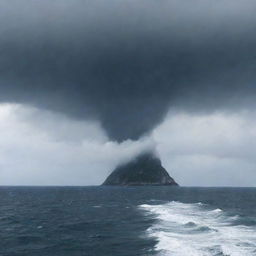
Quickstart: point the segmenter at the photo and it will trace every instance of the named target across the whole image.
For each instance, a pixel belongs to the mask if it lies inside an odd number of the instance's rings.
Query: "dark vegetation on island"
[[[163,167],[159,158],[155,156],[152,152],[148,152],[140,155],[136,158],[127,163],[118,166],[107,178],[102,185],[112,185],[127,186],[150,185],[164,185],[179,186]]]

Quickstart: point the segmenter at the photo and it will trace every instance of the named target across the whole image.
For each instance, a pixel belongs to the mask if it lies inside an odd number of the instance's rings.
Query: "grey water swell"
[[[182,240],[186,239],[186,245],[191,255],[205,256],[210,255],[228,255],[235,256],[242,252],[244,256],[256,255],[256,243],[255,239],[256,229],[256,188],[183,188],[161,187],[132,187],[128,188],[114,187],[0,187],[0,255],[7,256],[32,255],[53,256],[91,256],[106,255],[117,256],[144,255],[184,255],[184,251],[179,250]]]

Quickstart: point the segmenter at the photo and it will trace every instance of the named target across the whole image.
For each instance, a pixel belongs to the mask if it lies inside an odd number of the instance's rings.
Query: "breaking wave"
[[[155,205],[144,204],[139,206],[140,210],[146,215],[156,220],[154,224],[147,230],[147,235],[156,239],[158,242],[155,247],[158,255],[170,256],[251,256],[256,255],[256,225],[246,225],[246,221],[239,216],[231,216],[220,209],[212,209],[207,205],[200,203],[190,204],[173,201],[165,204]]]

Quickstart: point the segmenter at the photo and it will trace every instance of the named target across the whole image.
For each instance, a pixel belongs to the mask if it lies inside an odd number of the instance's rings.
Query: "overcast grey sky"
[[[0,105],[1,109],[0,160],[1,184],[99,184],[118,163],[128,160],[148,148],[154,148],[171,174],[181,185],[229,185],[252,186],[255,172],[254,152],[255,148],[256,66],[256,2],[252,0],[167,0],[163,1],[151,0],[109,0],[46,0],[42,1],[32,0],[0,0]]]
[[[127,161],[145,149],[156,147],[164,166],[169,172],[181,185],[194,186],[255,186],[256,174],[256,112],[241,111],[236,113],[225,113],[217,112],[203,115],[172,112],[168,114],[164,122],[154,129],[150,135],[137,141],[126,141],[119,143],[110,141],[98,123],[83,121],[74,121],[62,115],[21,105],[1,104],[0,109],[0,185],[96,185],[101,184],[114,167],[120,162]]]

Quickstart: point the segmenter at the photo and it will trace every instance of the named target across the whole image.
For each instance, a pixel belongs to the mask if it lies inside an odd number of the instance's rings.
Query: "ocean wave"
[[[191,204],[174,201],[168,203],[156,205],[145,204],[138,206],[142,211],[156,220],[154,224],[147,230],[147,235],[154,238],[158,241],[155,248],[159,255],[186,256],[251,256],[256,255],[256,226],[236,225],[233,221],[242,223],[241,219],[238,215],[230,216],[220,208],[212,209],[207,205],[200,203]]]

